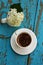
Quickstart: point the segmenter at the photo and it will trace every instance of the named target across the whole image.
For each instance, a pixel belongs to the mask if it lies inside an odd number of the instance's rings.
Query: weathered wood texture
[[[38,8],[36,17],[35,24],[35,28],[34,28],[36,36],[37,36],[37,40],[38,42],[37,47],[34,52],[30,55],[32,59],[31,64],[32,65],[43,65],[43,0],[39,0],[38,4]]]
[[[24,20],[20,27],[11,27],[6,24],[0,24],[0,65],[43,65],[43,1],[41,0],[0,0],[0,21],[1,23],[1,18],[5,18],[7,15],[8,10],[9,12],[9,8],[12,3],[21,3],[21,7],[23,8],[24,16],[25,14]],[[17,54],[11,49],[10,42],[10,38],[13,32],[18,29],[21,28],[25,28],[23,27],[28,28],[29,28],[33,31],[33,33],[34,31],[37,36],[38,43],[37,47],[34,52],[29,55],[23,56]]]

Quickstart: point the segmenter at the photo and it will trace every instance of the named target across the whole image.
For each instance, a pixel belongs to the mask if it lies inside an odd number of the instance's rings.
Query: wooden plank
[[[0,39],[0,65],[6,65],[6,62],[7,58],[6,60],[7,53],[6,55],[7,50],[6,46],[8,45],[6,43],[8,42],[4,39]]]
[[[39,2],[37,14],[36,21],[34,22],[36,22],[35,26],[36,24],[35,29],[35,33],[37,36],[38,43],[36,48],[34,52],[30,55],[32,59],[31,65],[43,65],[43,1],[42,3],[43,0],[39,0]]]
[[[31,17],[32,17],[30,21],[30,28],[34,33],[35,23],[36,17],[38,4],[38,0],[34,3],[33,8],[31,5],[32,9],[31,7],[32,12],[31,13]],[[27,65],[32,65],[30,64],[34,65],[31,63],[33,59],[31,56],[31,53],[29,57],[29,54],[27,60]],[[33,11],[33,10],[35,10],[34,14]],[[33,18],[34,15],[34,20]],[[36,4],[36,8],[35,6]]]

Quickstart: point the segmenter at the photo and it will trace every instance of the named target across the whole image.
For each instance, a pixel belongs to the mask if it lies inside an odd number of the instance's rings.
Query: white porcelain
[[[21,55],[26,55],[31,53],[32,52],[33,52],[37,45],[37,39],[35,34],[29,29],[25,28],[21,28],[21,29],[16,30],[11,37],[11,41],[10,39],[12,49],[17,53]],[[29,34],[30,36],[31,34],[32,41],[29,46],[25,47],[21,47],[17,42],[16,40],[18,35],[23,32],[24,32],[25,32]]]
[[[6,23],[7,22],[7,18],[3,18],[1,21],[1,23]]]

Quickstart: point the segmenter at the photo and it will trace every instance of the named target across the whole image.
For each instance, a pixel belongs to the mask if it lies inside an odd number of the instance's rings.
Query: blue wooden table
[[[0,0],[0,65],[43,65],[43,0]],[[20,28],[29,28],[30,29],[36,34],[38,42],[36,49],[33,51],[35,52],[33,52],[29,55],[23,56],[16,54],[11,48],[10,44],[10,40],[11,36],[15,30],[19,29]],[[20,27],[10,27],[9,25],[5,24],[1,24],[1,18],[5,18],[7,15],[8,10],[9,12],[9,7],[13,2],[13,4],[16,3],[21,3],[21,8],[22,6],[25,17],[23,22]]]

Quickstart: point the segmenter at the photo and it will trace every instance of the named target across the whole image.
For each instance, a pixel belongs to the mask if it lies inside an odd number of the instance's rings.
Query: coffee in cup
[[[22,33],[20,33],[17,38],[17,41],[18,45],[22,46],[20,47],[25,47],[29,45],[30,45],[32,40],[30,35],[28,33],[24,32]]]

